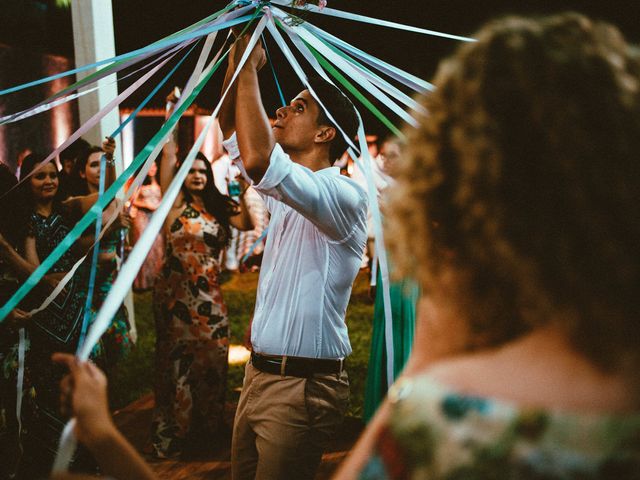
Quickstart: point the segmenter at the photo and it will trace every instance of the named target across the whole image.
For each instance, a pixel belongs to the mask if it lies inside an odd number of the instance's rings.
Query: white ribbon
[[[374,255],[372,259],[371,270],[370,286],[374,287],[378,284],[377,283],[378,258],[377,247],[374,250]]]
[[[21,446],[22,421],[21,416],[21,411],[23,396],[25,365],[26,337],[25,328],[19,328],[18,362],[17,387],[16,406],[16,416],[18,424],[18,440]]]
[[[373,96],[404,120],[407,124],[417,127],[418,123],[415,119],[399,106],[377,87],[372,84],[349,62],[337,54],[314,36],[304,29],[298,29],[299,36],[310,44],[321,54]]]
[[[384,242],[381,219],[378,202],[377,194],[370,166],[371,159],[368,152],[362,119],[356,108],[359,122],[358,138],[361,154],[366,165],[364,168],[360,165],[367,181],[369,201],[374,223],[374,232],[376,244],[376,251],[380,252],[379,256],[381,273],[385,319],[385,331],[387,362],[387,380],[389,387],[393,382],[393,360],[394,356],[392,318],[389,284],[388,266]],[[317,96],[311,87],[305,74],[277,29],[271,16],[271,22],[267,23],[267,27],[285,56],[302,82],[318,102],[329,118],[338,129],[351,147],[349,154],[357,161],[357,156],[354,152],[356,149],[352,141],[337,122],[333,118],[328,109]],[[318,74],[327,79],[329,78],[319,69]],[[318,62],[313,62],[312,66],[319,68]]]
[[[446,33],[402,24],[385,20],[374,18],[326,7],[322,8],[312,4],[306,4],[302,9],[329,16],[371,24],[378,26],[388,27],[411,32],[468,42],[475,42],[475,39]],[[297,9],[295,6],[291,6],[291,2],[287,0],[271,0],[271,3],[290,7]]]
[[[59,443],[56,455],[52,468],[52,474],[57,474],[66,472],[76,450],[77,446],[77,440],[74,434],[75,425],[76,421],[75,418],[71,418],[64,427]]]
[[[394,354],[393,331],[393,319],[391,307],[389,272],[387,254],[384,239],[381,217],[375,184],[371,167],[372,159],[367,148],[366,137],[362,121],[358,112],[360,123],[358,130],[358,138],[363,162],[359,162],[353,151],[349,153],[358,164],[358,167],[364,172],[368,187],[368,192],[370,205],[374,226],[375,248],[375,254],[378,258],[379,268],[380,268],[385,319],[385,346],[387,361],[386,369],[387,373],[387,387],[390,388],[394,381]]]
[[[348,52],[355,57],[395,79],[418,93],[422,93],[436,89],[432,84],[418,77],[388,63],[376,57],[365,52],[337,37],[309,23],[305,23],[303,27],[344,51]]]

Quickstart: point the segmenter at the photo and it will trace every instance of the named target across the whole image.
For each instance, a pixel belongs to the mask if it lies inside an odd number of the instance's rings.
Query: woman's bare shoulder
[[[590,362],[587,358],[573,350],[566,341],[556,336],[543,333],[534,333],[498,348],[440,361],[424,371],[435,381],[461,393],[501,400],[523,406],[531,406],[552,409],[591,412],[635,412],[638,408],[638,399],[629,379],[622,374],[605,372]]]

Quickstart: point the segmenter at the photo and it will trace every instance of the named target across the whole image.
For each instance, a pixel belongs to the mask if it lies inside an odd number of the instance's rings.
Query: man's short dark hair
[[[339,89],[325,80],[319,77],[311,77],[309,81],[310,86],[330,113],[333,118],[343,130],[350,139],[354,139],[356,135],[358,126],[358,119],[354,105]],[[330,157],[331,163],[340,158],[348,147],[348,143],[344,138],[342,134],[335,124],[329,119],[321,105],[319,105],[320,112],[317,119],[317,123],[321,125],[328,125],[336,128],[336,135],[330,146]]]

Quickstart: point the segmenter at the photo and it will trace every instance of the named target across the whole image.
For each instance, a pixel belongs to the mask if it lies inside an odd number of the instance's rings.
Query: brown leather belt
[[[338,359],[320,359],[300,357],[263,355],[253,352],[251,354],[251,362],[254,367],[262,372],[284,376],[292,376],[306,378],[318,374],[339,374],[345,369],[344,360]]]

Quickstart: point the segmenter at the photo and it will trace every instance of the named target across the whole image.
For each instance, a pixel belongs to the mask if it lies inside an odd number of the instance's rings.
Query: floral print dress
[[[389,392],[392,408],[390,419],[378,439],[375,453],[360,474],[360,480],[396,479],[497,480],[559,480],[640,479],[640,414],[626,415],[583,414],[572,412],[524,408],[502,401],[459,394],[451,391],[424,375],[415,379],[400,380]]]
[[[157,377],[155,390],[156,402],[152,430],[154,450],[159,457],[170,457],[181,453],[187,441],[208,441],[222,425],[228,364],[228,344],[229,326],[218,280],[220,255],[226,244],[226,232],[215,219],[200,206],[188,203],[178,218],[174,221],[166,235],[166,251],[164,268],[156,283],[154,304],[157,336],[156,351],[156,367]]]

